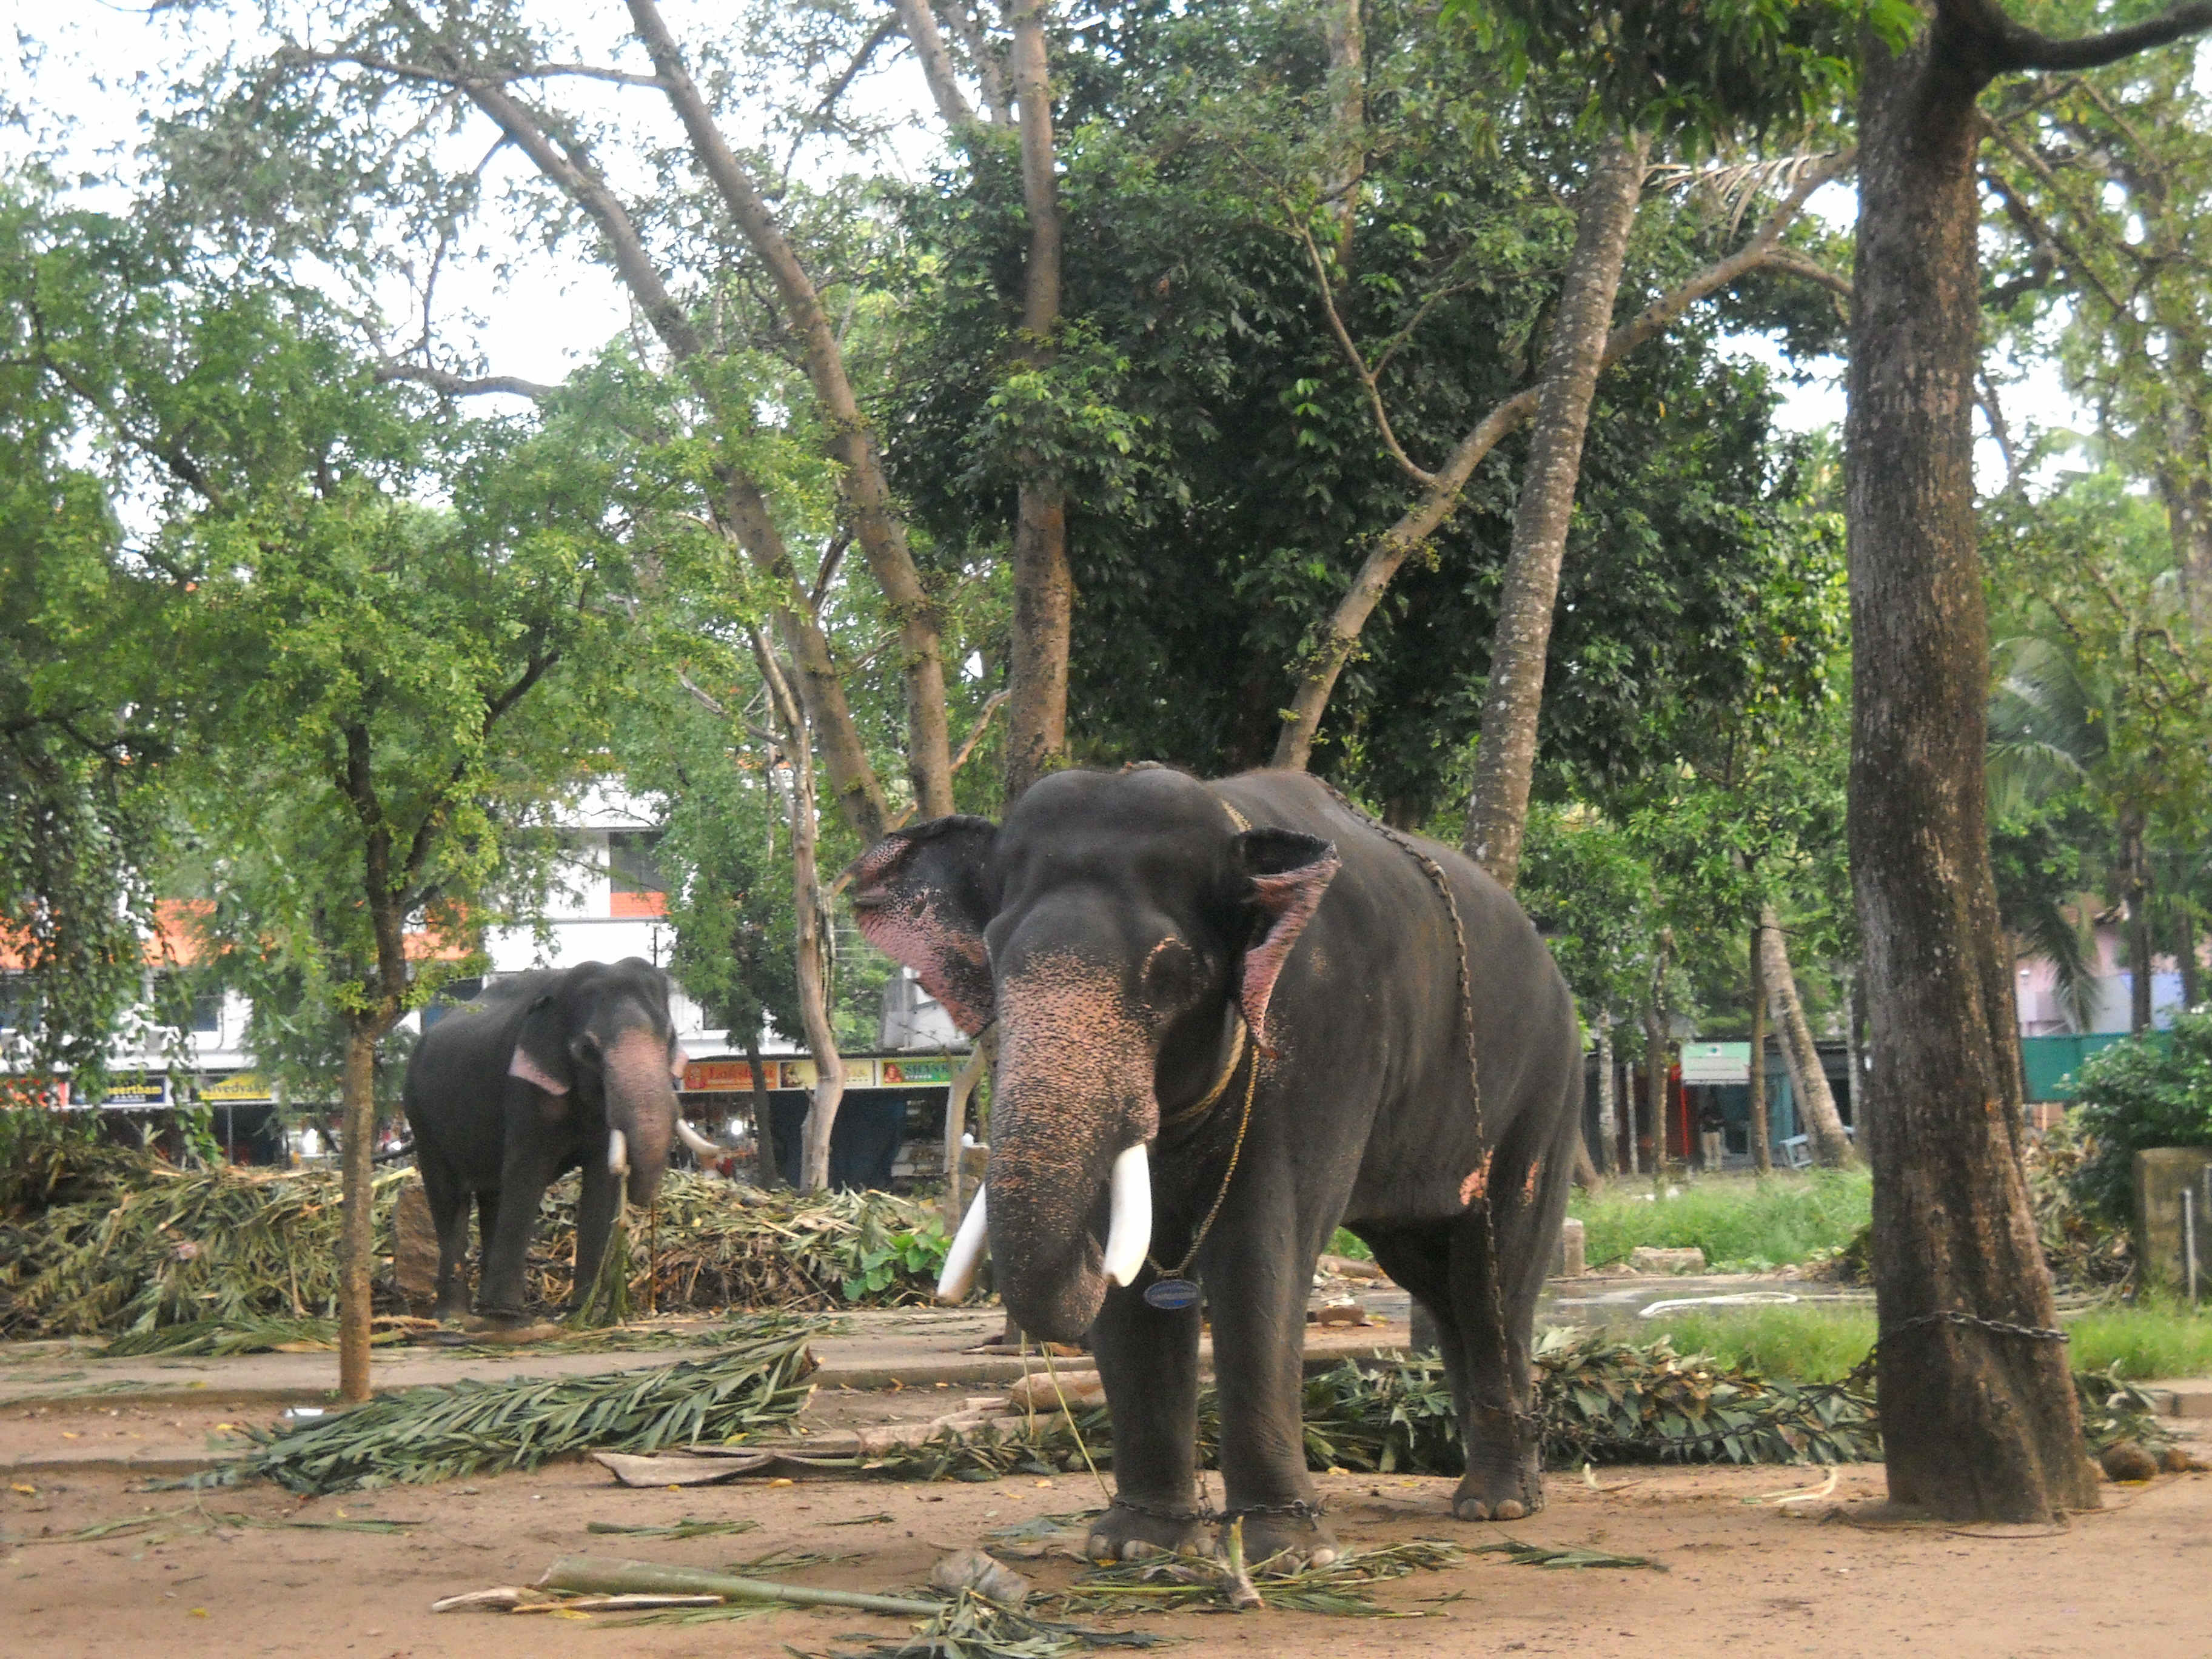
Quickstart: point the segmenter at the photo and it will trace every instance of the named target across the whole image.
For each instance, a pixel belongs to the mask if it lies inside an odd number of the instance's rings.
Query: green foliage
[[[2073,1178],[2074,1189],[2087,1209],[2114,1222],[2125,1223],[2132,1215],[2132,1158],[2136,1152],[2151,1147],[2212,1146],[2212,1008],[2179,1013],[2163,1042],[2148,1034],[2113,1043],[2087,1060],[2078,1075],[2075,1111],[2070,1115],[2088,1152]]]
[[[1719,0],[1688,8],[1659,0],[1447,0],[1445,16],[1473,23],[1479,37],[1506,51],[1517,68],[1532,61],[1589,76],[1593,104],[1630,126],[1682,134],[1692,142],[1717,143],[1733,132],[1790,129],[1832,118],[1850,97],[1863,36],[1869,30],[1896,46],[1910,39],[1923,21],[1919,8],[1906,0]]]
[[[1267,761],[1300,661],[1372,541],[1407,510],[1414,493],[1383,446],[1321,305],[1304,233],[1335,249],[1334,226],[1313,184],[1332,144],[1322,32],[1295,8],[1115,13],[1068,43],[1054,66],[1069,88],[1060,138],[1066,235],[1066,369],[1082,386],[1054,403],[1054,431],[1072,470],[1068,534],[1078,590],[1069,721],[1084,761],[1158,758],[1212,773]],[[1607,374],[1593,420],[1553,648],[1575,684],[1546,702],[1544,744],[1578,776],[1626,779],[1655,763],[1640,718],[1659,689],[1716,709],[1771,671],[1741,651],[1750,613],[1806,561],[1783,537],[1778,501],[1789,491],[1767,428],[1773,398],[1762,374],[1717,356],[1703,318]],[[1348,246],[1327,255],[1347,325],[1374,362],[1398,438],[1431,467],[1488,411],[1528,383],[1573,225],[1548,182],[1580,165],[1585,146],[1559,118],[1583,91],[1549,81],[1516,100],[1468,36],[1393,3],[1367,9],[1369,159]],[[897,480],[946,563],[998,557],[1012,509],[1010,482],[976,458],[1025,368],[1018,323],[1023,236],[1018,173],[990,146],[900,199],[905,256],[880,280],[908,295],[885,431]],[[1396,579],[1334,693],[1316,767],[1405,823],[1457,796],[1478,716],[1522,446],[1511,439],[1476,473],[1456,513]],[[1648,206],[1621,303],[1631,313],[1736,234],[1696,195]]]
[[[1727,1178],[1684,1182],[1677,1196],[1653,1198],[1620,1182],[1595,1194],[1577,1192],[1569,1212],[1584,1221],[1586,1259],[1593,1267],[1626,1259],[1637,1247],[1700,1248],[1716,1266],[1754,1262],[1765,1267],[1805,1261],[1816,1251],[1840,1249],[1871,1219],[1871,1177],[1865,1170],[1819,1171],[1747,1179]]]
[[[88,1201],[112,1189],[118,1183],[143,1171],[150,1161],[145,1153],[105,1138],[100,1113],[58,1111],[32,1108],[0,1109],[0,1223],[30,1218],[52,1208]]]
[[[113,381],[113,357],[130,343],[98,338],[118,309],[149,304],[138,288],[153,277],[124,227],[108,216],[63,210],[35,173],[0,183],[0,957],[13,970],[4,988],[9,1063],[73,1071],[78,1090],[98,1098],[111,1028],[141,991],[154,896],[148,878],[165,838],[156,779],[174,740],[177,705],[161,679],[164,627],[180,595],[167,574],[133,555],[98,465],[105,458],[61,372],[103,389]]]

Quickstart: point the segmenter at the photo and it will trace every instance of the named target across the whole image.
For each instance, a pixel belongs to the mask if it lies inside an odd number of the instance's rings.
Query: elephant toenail
[[[1458,1519],[1472,1522],[1482,1522],[1490,1519],[1488,1505],[1480,1499],[1470,1498],[1462,1501],[1457,1507]]]
[[[1500,1521],[1510,1521],[1522,1518],[1526,1512],[1523,1505],[1516,1500],[1508,1499],[1500,1502],[1495,1509],[1494,1518]]]
[[[1121,1547],[1121,1558],[1126,1560],[1135,1560],[1165,1553],[1158,1546],[1142,1539],[1132,1539],[1126,1541]]]
[[[1314,1550],[1310,1558],[1311,1565],[1316,1568],[1325,1567],[1334,1564],[1339,1558],[1339,1552],[1334,1548],[1323,1547]]]

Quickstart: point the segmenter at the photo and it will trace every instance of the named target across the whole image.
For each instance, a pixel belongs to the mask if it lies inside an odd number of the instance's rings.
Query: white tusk
[[[610,1135],[608,1152],[608,1166],[611,1172],[618,1176],[627,1175],[629,1169],[627,1155],[626,1138],[621,1130],[612,1130]]]
[[[972,1286],[976,1269],[987,1250],[986,1189],[979,1185],[974,1200],[962,1221],[951,1244],[935,1290],[939,1300],[955,1303],[964,1298]]]
[[[1109,1178],[1110,1224],[1103,1259],[1105,1273],[1116,1283],[1127,1286],[1137,1277],[1148,1253],[1153,1218],[1146,1147],[1141,1144],[1127,1149],[1115,1158]]]
[[[726,1149],[703,1136],[680,1118],[676,1122],[676,1131],[684,1145],[696,1155],[708,1160],[719,1160],[726,1155]]]

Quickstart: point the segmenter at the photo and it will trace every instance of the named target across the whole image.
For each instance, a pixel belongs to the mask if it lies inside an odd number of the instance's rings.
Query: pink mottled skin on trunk
[[[629,1202],[641,1206],[652,1203],[668,1160],[678,1108],[663,1044],[648,1030],[636,1030],[623,1036],[605,1054],[601,1066],[609,1128],[621,1130],[626,1137],[630,1172],[627,1184]]]
[[[1002,1264],[1002,1292],[1024,1327],[1048,1335],[1081,1332],[1095,1316],[1105,1292],[1101,1248],[1086,1224],[1115,1156],[1128,1146],[1147,1143],[1157,1132],[1159,1109],[1152,1091],[1153,1045],[1146,1022],[1124,1002],[1118,975],[1067,951],[1042,951],[1027,957],[1003,986],[992,1153],[988,1175],[994,1257]]]

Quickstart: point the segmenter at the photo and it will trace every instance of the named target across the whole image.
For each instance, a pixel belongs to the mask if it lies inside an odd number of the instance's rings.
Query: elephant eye
[[[575,1042],[575,1053],[579,1059],[595,1065],[600,1062],[601,1057],[600,1047],[595,1039],[588,1034],[579,1036]]]
[[[1147,957],[1142,972],[1147,997],[1156,1001],[1186,995],[1195,987],[1199,967],[1198,957],[1179,939],[1170,935],[1158,943]]]

